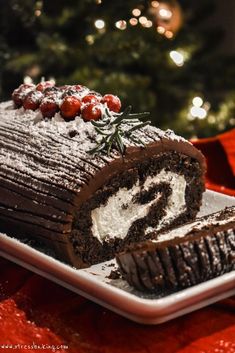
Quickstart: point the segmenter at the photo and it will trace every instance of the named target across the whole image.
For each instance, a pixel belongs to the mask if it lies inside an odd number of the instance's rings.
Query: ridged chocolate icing
[[[168,293],[183,289],[216,277],[230,271],[235,270],[235,206],[211,215],[200,218],[193,222],[164,234],[159,234],[155,236],[156,239],[129,246],[126,250],[116,256],[117,261],[122,274],[129,284],[142,291],[148,291]]]
[[[127,147],[125,157],[120,156],[118,152],[114,151],[108,156],[104,154],[97,156],[91,155],[87,152],[96,145],[98,137],[91,122],[84,122],[79,116],[73,121],[65,122],[58,113],[50,120],[43,119],[39,112],[13,108],[12,102],[0,103],[0,226],[11,233],[25,235],[43,240],[46,245],[56,249],[57,256],[76,265],[77,261],[70,243],[69,238],[73,225],[75,215],[80,206],[88,199],[111,178],[119,173],[130,169],[138,163],[167,151],[175,151],[187,156],[191,157],[199,162],[202,171],[201,176],[202,179],[205,171],[205,160],[201,153],[190,143],[169,130],[165,132],[152,126],[147,126],[136,132],[136,136],[141,138],[146,144],[146,149],[128,139],[124,141]]]

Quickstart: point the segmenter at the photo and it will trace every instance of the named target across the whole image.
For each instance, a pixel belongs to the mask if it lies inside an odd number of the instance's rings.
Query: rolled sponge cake
[[[123,276],[131,285],[140,290],[147,291],[167,293],[186,288],[219,276],[230,271],[235,270],[235,206],[233,206],[211,215],[199,218],[195,221],[161,234],[152,234],[152,239],[135,245],[130,245],[127,249],[116,256],[121,271]]]
[[[137,142],[140,137],[145,146],[126,137],[124,142],[126,147],[124,155],[112,148],[110,153],[92,154],[88,152],[97,145],[97,130],[90,121],[85,121],[79,116],[70,121],[65,121],[58,112],[50,119],[43,119],[38,110],[15,109],[10,101],[0,104],[0,230],[12,236],[34,239],[55,252],[56,257],[79,268],[107,260],[113,257],[115,253],[123,250],[128,243],[139,242],[150,238],[153,231],[157,232],[168,229],[194,219],[200,207],[204,185],[205,163],[204,157],[191,143],[176,135],[170,130],[164,131],[149,125],[142,127],[134,132]]]

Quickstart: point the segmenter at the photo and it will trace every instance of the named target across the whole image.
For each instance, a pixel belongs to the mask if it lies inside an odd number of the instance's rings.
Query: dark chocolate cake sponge
[[[142,291],[167,292],[172,292],[189,287],[216,277],[228,272],[235,270],[235,206],[208,216],[200,218],[193,222],[177,228],[165,233],[151,235],[155,239],[129,246],[125,251],[117,255],[116,258],[123,277],[127,280],[129,284]]]
[[[153,229],[158,231],[178,225],[194,219],[200,207],[204,185],[205,161],[201,153],[190,143],[169,130],[163,131],[152,126],[146,126],[135,132],[136,142],[127,138],[123,140],[126,147],[124,156],[112,148],[110,154],[91,155],[88,151],[95,147],[99,138],[93,125],[78,116],[72,121],[65,121],[58,112],[52,119],[43,119],[38,110],[14,109],[12,102],[0,103],[0,230],[14,236],[39,240],[48,248],[55,250],[58,258],[77,267],[83,267],[112,258],[115,252],[120,251],[129,243],[148,239]],[[138,143],[138,137],[145,143],[145,147]]]

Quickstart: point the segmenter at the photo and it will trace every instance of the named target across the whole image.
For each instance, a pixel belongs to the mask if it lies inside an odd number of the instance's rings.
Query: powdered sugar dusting
[[[82,184],[87,182],[94,175],[97,170],[113,160],[113,158],[121,158],[116,151],[110,156],[94,156],[89,154],[88,151],[95,147],[102,137],[96,132],[94,127],[89,121],[85,122],[79,115],[73,121],[65,121],[59,112],[51,119],[44,118],[39,110],[33,111],[22,108],[18,109],[14,109],[12,102],[5,102],[0,104],[0,132],[2,136],[0,152],[0,161],[4,166],[5,170],[12,169],[16,169],[28,175],[41,180],[59,185],[71,190],[76,191],[80,190]],[[165,132],[152,126],[145,126],[140,131],[136,131],[136,135],[142,139],[147,145],[154,140],[159,141],[163,138],[169,138],[170,140],[185,141],[183,138],[177,136],[172,132]],[[88,90],[84,88],[76,93],[80,99],[87,94]],[[137,146],[139,145],[125,138],[125,142],[127,146]],[[102,115],[107,106],[101,105]],[[58,101],[60,98],[60,93],[58,93]],[[44,98],[49,100],[51,96]]]

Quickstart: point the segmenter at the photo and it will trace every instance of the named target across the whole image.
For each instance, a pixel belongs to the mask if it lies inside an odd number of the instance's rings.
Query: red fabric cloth
[[[50,352],[55,351],[59,352],[94,353],[159,353],[235,353],[235,298],[231,298],[159,326],[147,326],[136,324],[93,303],[63,288],[4,259],[0,259],[0,348],[0,352],[10,352],[12,348],[1,347],[5,344],[15,344],[14,352]],[[206,155],[208,164],[207,186],[212,189],[230,194],[235,196],[235,129],[215,138],[205,139],[194,142],[197,147]]]
[[[235,129],[230,131],[220,135],[214,138],[201,139],[193,142],[196,147],[200,149],[205,156],[207,161],[207,180],[206,187],[216,191],[225,193],[231,195],[235,195]]]

